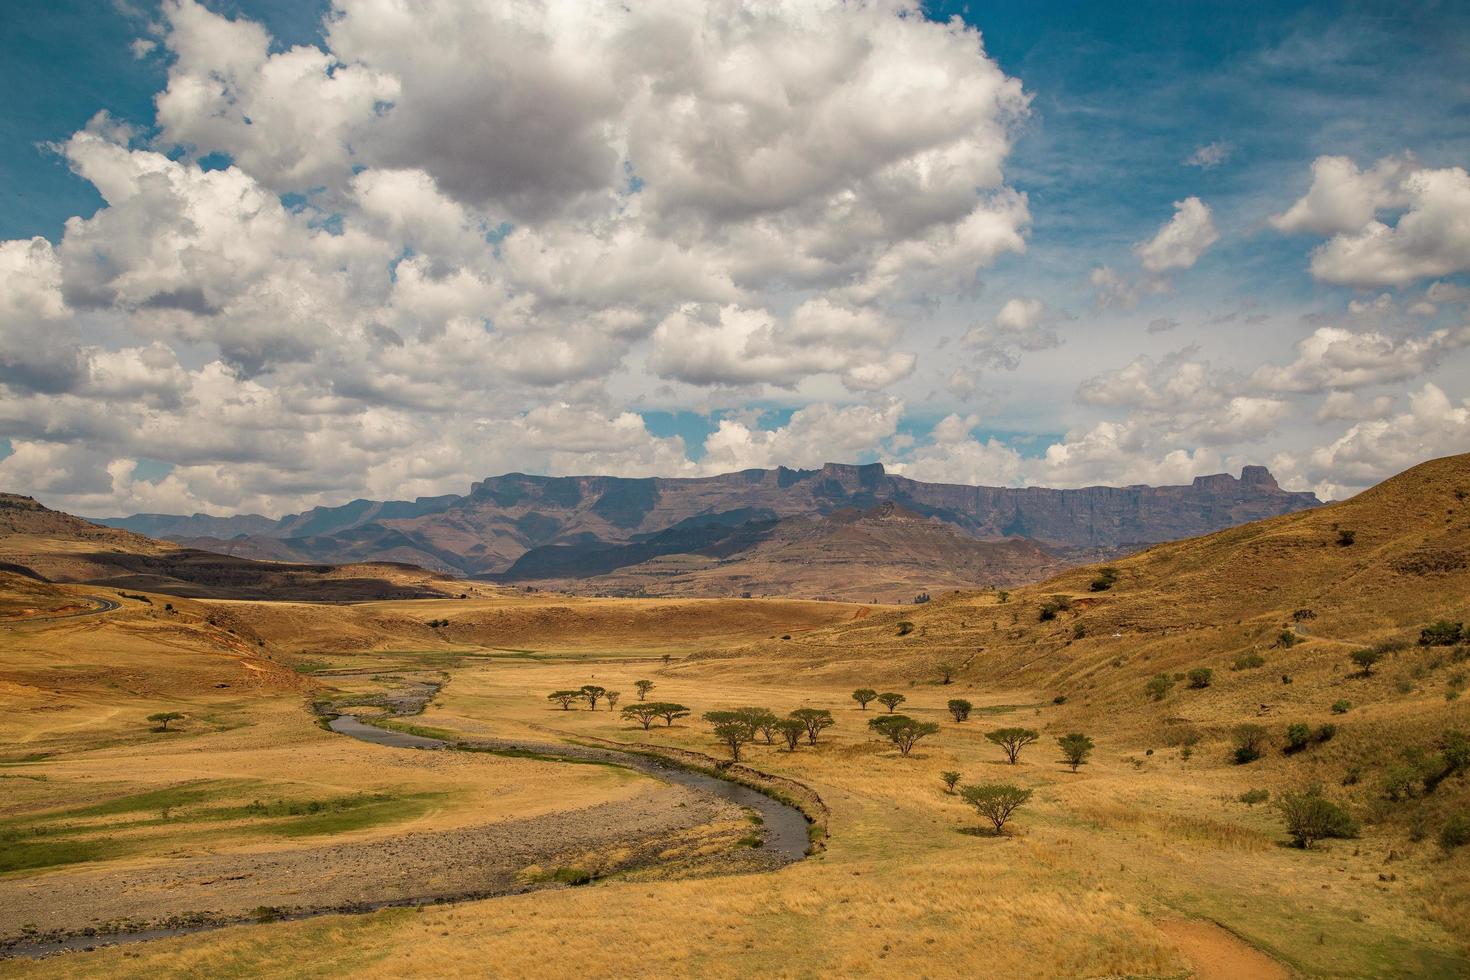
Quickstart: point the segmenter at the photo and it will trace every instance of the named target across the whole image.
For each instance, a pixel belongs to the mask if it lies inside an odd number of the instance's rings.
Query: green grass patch
[[[127,847],[119,842],[105,838],[76,840],[72,839],[45,839],[17,840],[0,837],[0,874],[39,870],[73,864],[102,860],[126,853]]]

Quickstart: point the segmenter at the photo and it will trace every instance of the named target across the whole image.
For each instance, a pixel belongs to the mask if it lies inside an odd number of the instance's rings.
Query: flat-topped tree
[[[776,728],[788,746],[788,750],[794,752],[797,748],[801,738],[807,731],[806,724],[799,719],[793,718],[777,719]]]
[[[762,738],[766,745],[773,744],[773,740],[777,730],[778,716],[772,711],[762,708],[741,709],[748,713],[748,717],[754,729]]]
[[[892,692],[886,692],[878,695],[877,700],[886,707],[891,714],[899,704],[903,703],[907,700],[905,695]]]
[[[960,797],[976,808],[978,812],[992,823],[997,836],[1001,835],[1005,824],[1016,810],[1030,799],[1033,791],[1009,784],[985,784],[961,787]]]
[[[168,726],[170,722],[185,718],[183,713],[174,711],[156,713],[148,716],[148,721],[157,723],[157,731],[169,731]]]
[[[641,701],[624,707],[622,713],[624,717],[637,720],[645,731],[649,729],[653,720],[659,716],[662,705],[654,702]]]
[[[939,732],[939,725],[929,722],[921,722],[903,715],[889,714],[871,719],[868,724],[871,729],[890,740],[899,749],[901,756],[907,757],[913,746],[919,739]]]
[[[809,744],[816,745],[819,732],[835,724],[831,712],[825,709],[803,708],[791,711],[789,717],[801,721],[806,728]]]
[[[572,704],[585,698],[584,692],[577,690],[558,690],[547,695],[547,699],[559,703],[563,710],[569,710]]]
[[[1007,756],[1009,763],[1013,765],[1017,764],[1020,752],[1024,747],[1033,743],[1039,738],[1039,733],[1034,730],[1018,727],[1009,727],[994,730],[985,734],[986,739],[1002,747]]]
[[[584,686],[580,689],[582,694],[589,702],[590,710],[596,711],[598,701],[607,693],[603,687],[589,684]]]
[[[741,747],[755,740],[756,731],[750,710],[737,709],[706,712],[702,718],[711,725],[713,733],[717,739],[726,745],[730,752],[732,761],[739,763]]]
[[[672,727],[675,720],[687,717],[691,714],[691,710],[681,704],[661,701],[658,705],[658,716],[664,718],[668,727]]]
[[[854,691],[851,696],[853,700],[858,702],[862,710],[866,710],[867,704],[877,698],[878,692],[872,689],[861,688]]]
[[[652,681],[645,679],[635,681],[635,687],[640,701],[646,700],[647,695],[656,685]]]

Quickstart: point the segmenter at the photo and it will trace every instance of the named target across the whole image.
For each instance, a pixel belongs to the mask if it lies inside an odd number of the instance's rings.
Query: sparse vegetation
[[[972,702],[964,699],[950,699],[947,704],[948,709],[952,716],[956,722],[963,722],[967,720],[973,708]]]
[[[1339,547],[1348,547],[1354,545],[1356,538],[1356,531],[1349,529],[1339,529],[1336,540]]]
[[[1253,788],[1242,793],[1237,797],[1238,801],[1248,806],[1253,806],[1268,801],[1270,797],[1269,791],[1263,788]]]
[[[1071,771],[1075,773],[1081,765],[1085,764],[1094,747],[1093,740],[1085,734],[1073,732],[1058,738],[1057,742],[1066,763],[1071,767]]]
[[[851,698],[859,703],[861,709],[866,710],[868,703],[874,700],[878,697],[878,692],[872,689],[861,688],[852,692]]]
[[[1146,693],[1152,701],[1161,701],[1168,693],[1172,687],[1174,682],[1170,676],[1164,673],[1158,673],[1145,686]]]
[[[876,700],[887,708],[888,712],[892,713],[900,703],[904,703],[907,699],[905,695],[893,692],[885,692],[877,696]]]
[[[993,783],[961,787],[959,795],[993,825],[994,833],[998,836],[1004,832],[1004,827],[1017,809],[1030,800],[1033,791],[1010,784]]]
[[[1441,619],[1427,625],[1421,631],[1418,643],[1423,646],[1453,646],[1467,639],[1462,622],[1457,622]]]
[[[935,664],[935,670],[939,675],[941,679],[941,684],[948,685],[952,682],[952,678],[957,669],[955,665],[948,661],[940,661]]]
[[[1470,844],[1470,815],[1462,814],[1457,814],[1450,817],[1443,826],[1439,835],[1439,843],[1447,851]]]
[[[1210,668],[1202,667],[1197,667],[1188,671],[1188,686],[1192,689],[1201,689],[1209,687],[1211,683],[1213,672]]]
[[[1031,729],[1020,727],[1004,727],[985,733],[985,739],[1001,747],[1006,754],[1008,762],[1013,765],[1017,764],[1022,749],[1038,740],[1040,733]]]
[[[903,715],[888,714],[875,717],[869,721],[869,727],[876,732],[889,740],[899,749],[901,756],[907,757],[915,743],[924,737],[935,734],[940,730],[937,724],[915,720]]]
[[[904,620],[897,623],[897,636],[906,636],[913,632],[916,626],[912,621]]]
[[[954,794],[958,783],[962,779],[962,775],[959,771],[948,770],[940,773],[940,777],[944,784],[948,793]]]
[[[1265,658],[1258,653],[1253,652],[1239,655],[1233,661],[1231,668],[1234,671],[1241,671],[1263,667],[1265,664]]]
[[[1383,659],[1384,653],[1376,647],[1369,647],[1352,651],[1351,658],[1353,663],[1359,667],[1361,676],[1366,677],[1371,676],[1373,667]]]
[[[1332,712],[1336,714],[1345,714],[1352,708],[1352,703],[1346,699],[1337,699],[1331,706]]]
[[[1117,582],[1119,575],[1118,570],[1114,567],[1108,566],[1099,570],[1097,577],[1090,582],[1090,590],[1094,592],[1108,591]]]
[[[655,683],[650,680],[644,679],[638,679],[634,684],[638,697],[640,701],[646,700],[648,693],[656,687]]]

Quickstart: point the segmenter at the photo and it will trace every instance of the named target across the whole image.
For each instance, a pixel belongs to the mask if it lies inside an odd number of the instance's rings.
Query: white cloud
[[[794,412],[786,425],[770,430],[754,428],[739,419],[723,419],[705,442],[706,454],[700,465],[702,471],[710,474],[781,465],[813,469],[827,462],[846,462],[873,450],[895,434],[903,412],[903,404],[895,399],[871,405],[854,405],[840,408],[826,403],[813,404]]]
[[[1196,148],[1184,162],[1188,165],[1195,166],[1205,170],[1212,169],[1224,163],[1229,157],[1233,151],[1233,145],[1225,141],[1214,141]]]
[[[1347,157],[1319,157],[1312,166],[1313,180],[1309,192],[1271,222],[1286,233],[1310,232],[1331,237],[1312,251],[1311,273],[1321,281],[1360,288],[1401,287],[1424,278],[1450,275],[1470,269],[1470,175],[1462,167],[1427,169],[1408,155],[1384,158],[1365,172]],[[1379,220],[1378,214],[1384,211],[1403,211],[1393,225]]]
[[[1133,251],[1139,258],[1144,269],[1149,272],[1158,273],[1191,268],[1206,251],[1220,239],[1214,224],[1211,209],[1197,197],[1192,196],[1174,203],[1175,215],[1148,241],[1135,245]]]
[[[964,345],[975,350],[977,359],[980,363],[1011,370],[1019,366],[1021,353],[1051,349],[1061,345],[1062,341],[1052,326],[1055,316],[1040,299],[1025,297],[1012,297],[1003,304],[991,323],[975,323],[961,340]]]
[[[1296,360],[1286,365],[1265,364],[1256,370],[1250,379],[1260,389],[1272,392],[1317,393],[1330,389],[1347,390],[1417,378],[1435,367],[1448,353],[1470,345],[1470,327],[1438,330],[1421,337],[1394,337],[1378,332],[1354,332],[1338,327],[1322,327],[1298,343]]]
[[[1456,403],[1437,385],[1426,384],[1408,397],[1408,411],[1394,417],[1370,419],[1356,423],[1339,439],[1308,454],[1302,467],[1306,479],[1319,487],[1319,493],[1339,498],[1368,486],[1427,459],[1470,451],[1470,398]]]

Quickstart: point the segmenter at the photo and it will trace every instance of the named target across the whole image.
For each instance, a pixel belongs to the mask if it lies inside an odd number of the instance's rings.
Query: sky
[[[0,9],[0,255],[0,487],[76,513],[287,513],[317,505],[467,491],[470,481],[505,472],[693,476],[758,467],[877,461],[919,480],[989,485],[1171,484],[1260,462],[1286,486],[1340,499],[1425,459],[1470,450],[1470,10],[1464,3],[944,2],[801,0],[595,4],[554,0],[12,0]]]

